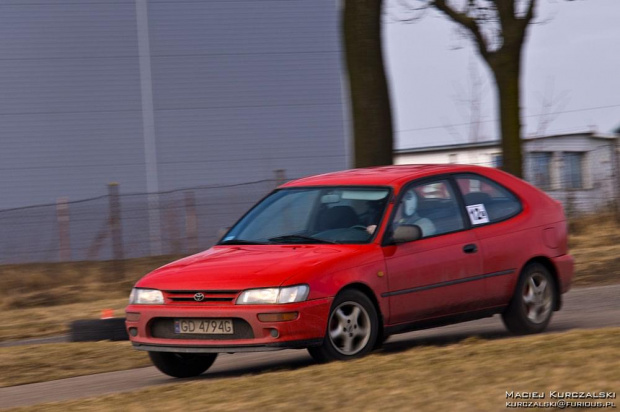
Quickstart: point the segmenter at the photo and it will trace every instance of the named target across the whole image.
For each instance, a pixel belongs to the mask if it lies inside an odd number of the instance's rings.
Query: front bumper
[[[286,349],[300,349],[312,346],[320,346],[324,340],[321,338],[306,340],[277,342],[260,345],[240,345],[218,346],[174,346],[148,345],[132,342],[134,349],[145,351],[164,352],[187,353],[227,353],[250,352],[255,352],[274,351]]]
[[[151,351],[182,352],[230,352],[266,351],[290,348],[301,348],[317,345],[321,343],[325,333],[332,298],[324,298],[291,304],[275,305],[206,305],[202,306],[190,305],[131,305],[126,308],[127,317],[126,326],[131,342],[136,349]],[[191,337],[177,336],[171,331],[164,336],[154,336],[154,324],[171,323],[174,318],[192,318],[229,319],[249,325],[249,331],[242,336],[215,335],[211,336]],[[274,322],[265,322],[258,319],[259,314],[298,312],[296,320]]]

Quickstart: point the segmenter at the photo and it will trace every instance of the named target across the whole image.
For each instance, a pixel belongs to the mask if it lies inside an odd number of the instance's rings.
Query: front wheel
[[[308,348],[309,353],[316,361],[321,363],[336,360],[346,360],[360,357],[366,355],[375,347],[378,335],[378,317],[377,312],[373,304],[367,296],[358,290],[347,290],[337,296],[332,305],[328,320],[326,335],[321,346]]]
[[[208,354],[201,354],[162,352],[149,352],[149,356],[153,364],[163,373],[176,378],[183,378],[199,376],[207,370],[214,362],[218,353]]]
[[[555,285],[555,281],[545,266],[539,263],[532,263],[525,267],[517,284],[514,295],[507,309],[502,315],[503,321],[508,330],[516,334],[528,334],[541,332],[545,329],[550,321],[552,313],[558,299]]]

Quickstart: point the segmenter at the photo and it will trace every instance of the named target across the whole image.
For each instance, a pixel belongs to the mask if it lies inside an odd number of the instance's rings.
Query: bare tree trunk
[[[502,162],[502,169],[507,172],[521,178],[523,177],[522,163],[521,140],[520,99],[520,51],[516,50],[517,56],[503,56],[506,61],[489,63],[496,81],[498,97],[498,107],[500,122],[501,142],[503,155]]]
[[[353,123],[355,167],[362,167],[392,164],[393,146],[393,130],[389,94],[382,53],[381,24],[382,0],[345,0],[342,20],[344,44],[349,80]]]
[[[519,8],[516,0],[507,0],[479,3],[473,0],[468,2],[464,12],[455,7],[446,0],[430,0],[426,3],[434,7],[463,28],[471,35],[479,53],[493,72],[497,87],[500,124],[503,155],[503,170],[522,178],[521,128],[520,113],[520,89],[521,53],[526,40],[527,30],[534,18],[537,0],[522,1]],[[494,35],[485,36],[484,26],[493,25]],[[517,13],[520,8],[523,13]]]

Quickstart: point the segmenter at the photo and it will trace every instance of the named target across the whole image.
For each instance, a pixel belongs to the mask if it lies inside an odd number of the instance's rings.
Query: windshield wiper
[[[314,237],[310,236],[295,234],[288,235],[284,235],[275,237],[269,239],[270,242],[275,242],[291,240],[300,240],[311,241],[316,243],[333,244],[338,244],[338,242]]]
[[[263,245],[266,243],[261,242],[245,240],[241,239],[228,239],[230,240],[225,240],[218,243],[218,245]]]

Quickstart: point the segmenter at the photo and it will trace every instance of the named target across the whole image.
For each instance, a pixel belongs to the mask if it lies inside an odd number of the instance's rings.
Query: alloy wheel
[[[524,284],[522,298],[526,316],[532,323],[539,324],[545,322],[551,312],[552,306],[552,295],[551,286],[544,275],[538,272],[536,272],[531,274]]]
[[[361,304],[352,301],[348,301],[342,303],[333,311],[329,321],[328,334],[330,340],[334,348],[343,355],[351,356],[356,354],[365,348],[371,336],[371,322],[369,314]]]

